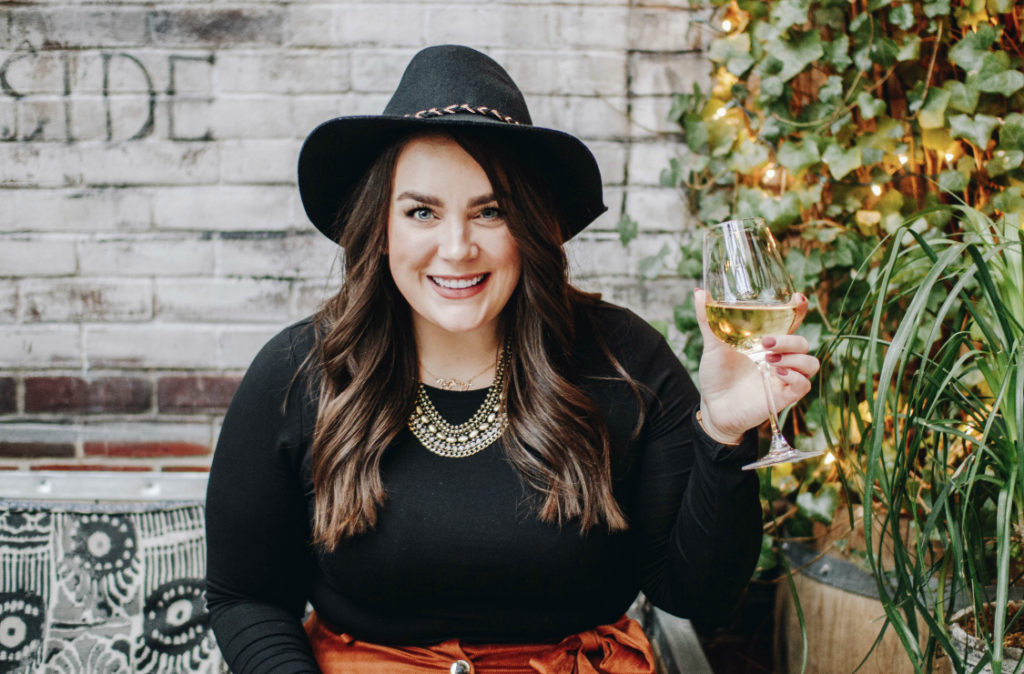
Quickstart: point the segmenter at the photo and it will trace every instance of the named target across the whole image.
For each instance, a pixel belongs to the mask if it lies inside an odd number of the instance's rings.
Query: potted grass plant
[[[843,483],[850,503],[859,503],[878,520],[878,526],[865,525],[865,559],[874,576],[885,611],[885,628],[895,631],[916,671],[934,671],[945,657],[954,671],[1024,671],[1019,651],[1006,648],[1024,637],[1024,609],[1010,599],[1024,572],[1024,261],[1022,228],[962,204],[952,208],[957,233],[920,235],[910,222],[886,241],[882,264],[870,270],[871,292],[843,301],[844,320],[823,354],[829,385],[821,391],[831,443],[843,454]],[[970,640],[964,632],[965,626],[975,633]]]

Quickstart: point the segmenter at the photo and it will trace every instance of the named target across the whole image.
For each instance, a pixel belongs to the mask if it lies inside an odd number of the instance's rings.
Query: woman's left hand
[[[768,417],[768,407],[760,374],[754,362],[717,338],[709,329],[706,313],[707,293],[698,288],[695,292],[695,311],[704,341],[704,347],[699,368],[699,379],[702,397],[702,423],[709,434],[718,441],[729,444],[737,443],[746,431],[763,423]],[[811,390],[810,378],[819,370],[819,360],[808,354],[809,344],[804,337],[794,334],[766,336],[761,342],[767,351],[767,362],[771,366],[773,394],[778,411],[798,401]],[[806,314],[808,306],[807,297],[797,294],[797,315],[791,330],[796,330]]]

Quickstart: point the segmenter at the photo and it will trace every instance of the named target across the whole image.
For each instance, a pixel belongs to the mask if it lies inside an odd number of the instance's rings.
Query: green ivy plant
[[[796,288],[810,297],[812,309],[801,329],[815,348],[833,341],[850,324],[844,311],[873,302],[884,279],[886,311],[872,316],[875,339],[887,340],[897,333],[904,312],[920,297],[915,294],[934,263],[925,255],[903,255],[898,271],[890,267],[887,250],[979,235],[976,227],[964,227],[964,204],[1004,239],[1024,228],[1024,7],[1014,0],[690,0],[702,20],[696,27],[708,35],[706,54],[712,65],[710,83],[676,95],[670,115],[684,146],[661,174],[662,184],[683,191],[696,221],[703,227],[733,217],[761,216],[777,235]],[[815,522],[828,523],[839,503],[864,496],[864,445],[879,438],[869,405],[829,406],[827,393],[850,390],[849,371],[827,367],[812,394],[787,419],[798,446],[829,446],[828,461],[810,461],[763,476],[762,495],[767,513],[786,520],[789,533],[811,535]],[[694,368],[701,346],[690,300],[674,309],[674,327],[684,335],[683,361]],[[681,245],[677,275],[698,279],[700,272],[700,226]],[[642,264],[645,278],[664,272],[665,250]],[[620,224],[624,243],[635,234],[637,224],[626,215]],[[919,490],[930,489],[928,471],[909,471]],[[975,380],[964,383],[981,400],[986,382],[975,372]],[[955,325],[942,325],[940,337],[956,333]],[[768,544],[762,566],[771,566]],[[851,432],[828,432],[839,424]],[[940,290],[927,306],[936,309]],[[861,415],[857,421],[835,415]]]

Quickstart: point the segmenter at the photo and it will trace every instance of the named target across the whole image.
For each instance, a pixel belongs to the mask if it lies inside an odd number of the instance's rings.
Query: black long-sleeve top
[[[504,457],[500,441],[467,458],[444,458],[425,449],[406,428],[385,454],[381,471],[388,496],[372,532],[345,540],[329,554],[310,546],[313,497],[309,452],[317,405],[298,369],[313,345],[313,326],[308,319],[283,330],[261,350],[244,378],[224,420],[211,471],[207,497],[208,603],[217,640],[233,672],[319,672],[300,622],[307,599],[325,622],[361,640],[400,645],[428,644],[454,638],[476,643],[556,642],[570,634],[618,620],[641,589],[655,605],[683,617],[718,620],[730,609],[753,569],[761,542],[757,476],[739,469],[756,454],[753,433],[738,447],[719,445],[702,431],[694,418],[700,395],[661,335],[626,309],[600,304],[596,323],[612,352],[641,386],[645,423],[634,435],[640,403],[627,383],[608,379],[615,374],[594,342],[581,343],[575,357],[589,376],[580,380],[606,418],[612,440],[613,490],[629,522],[629,531],[611,534],[599,526],[582,536],[574,523],[561,526],[541,522],[536,515],[537,498]],[[438,411],[453,425],[467,420],[481,404],[486,390],[455,392],[427,388]]]

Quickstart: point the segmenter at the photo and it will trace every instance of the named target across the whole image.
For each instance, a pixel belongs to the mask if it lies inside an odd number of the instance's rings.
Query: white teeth
[[[486,277],[485,273],[475,277],[464,279],[447,279],[439,277],[430,277],[433,282],[442,287],[450,289],[464,289],[478,284]]]

